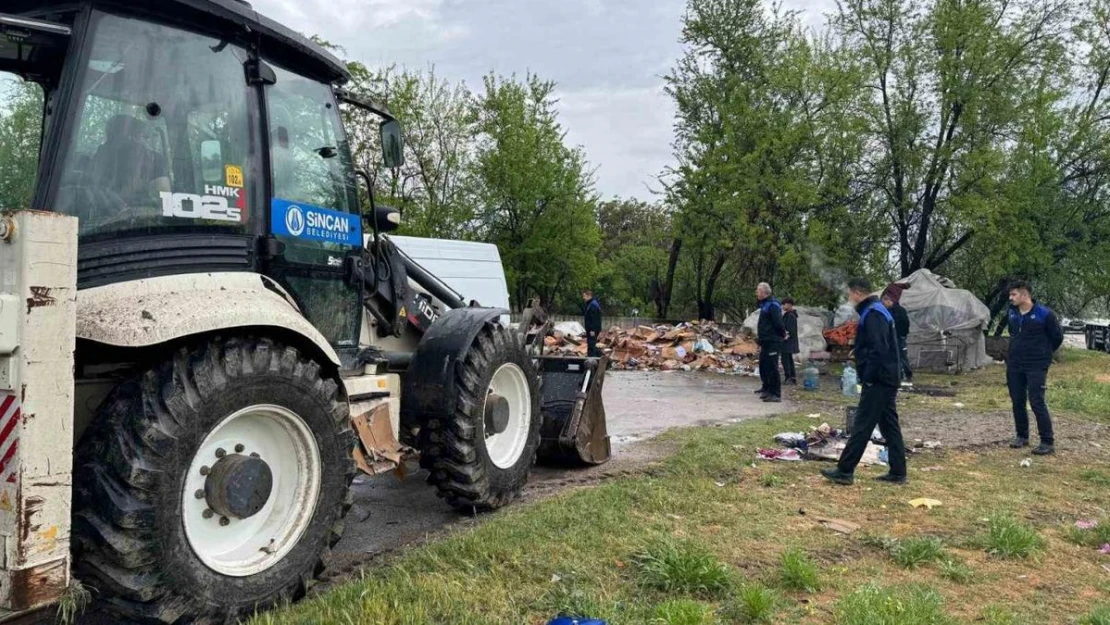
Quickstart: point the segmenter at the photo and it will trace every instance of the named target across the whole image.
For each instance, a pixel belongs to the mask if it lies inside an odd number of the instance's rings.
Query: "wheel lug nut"
[[[206,495],[205,496],[205,492],[203,489],[199,489],[195,491],[195,498],[198,499],[204,499]]]
[[[218,448],[215,452],[216,457],[218,458],[222,458],[226,455],[226,451],[222,448]]]
[[[221,517],[219,523],[222,526],[227,526],[231,523],[230,522],[229,518],[225,517]]]
[[[237,444],[235,447],[235,451],[236,453],[240,453],[244,451],[245,450],[245,446],[241,444]]]
[[[200,469],[200,474],[203,476],[208,476],[210,472],[210,468],[207,466],[202,466]]]
[[[208,519],[212,518],[214,516],[214,512],[210,509],[206,509],[202,514],[203,518]]]

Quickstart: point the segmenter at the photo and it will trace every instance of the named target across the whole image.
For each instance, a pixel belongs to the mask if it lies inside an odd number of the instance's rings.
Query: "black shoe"
[[[1012,448],[1016,449],[1023,448],[1028,446],[1028,439],[1017,437],[1008,445]]]
[[[843,473],[837,468],[835,469],[822,469],[821,474],[827,479],[837,484],[844,485],[852,485],[854,482],[854,475],[850,473]]]
[[[907,476],[903,475],[897,475],[890,473],[887,474],[876,478],[875,477],[875,481],[891,483],[894,484],[903,485],[907,483]]]
[[[767,395],[762,398],[762,402],[769,403],[781,403],[782,401],[781,397],[772,395]]]
[[[1042,456],[1051,455],[1055,453],[1054,447],[1052,444],[1042,443],[1031,452],[1035,455]]]
[[[788,385],[795,386],[797,385],[797,380],[792,378],[787,380],[784,382]]]
[[[755,389],[754,394],[761,395],[768,393],[765,389],[761,388],[760,388],[756,390]]]

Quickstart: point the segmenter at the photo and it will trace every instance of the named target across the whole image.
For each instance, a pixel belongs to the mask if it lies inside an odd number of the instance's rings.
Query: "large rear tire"
[[[349,486],[356,470],[350,453],[356,442],[337,382],[322,377],[320,366],[292,348],[266,339],[231,339],[177,352],[171,359],[118,387],[103,405],[98,419],[79,445],[75,475],[74,547],[77,575],[106,599],[110,608],[132,618],[161,623],[231,623],[278,604],[300,598],[322,570],[322,560],[343,533],[342,519],[350,506]]]
[[[430,471],[428,480],[451,506],[464,511],[488,511],[502,507],[518,497],[527,482],[539,445],[541,424],[539,379],[532,360],[517,337],[496,323],[489,323],[478,333],[462,363],[455,372],[456,406],[454,413],[431,419],[421,431],[422,465]],[[508,408],[507,420],[493,417],[495,401]]]

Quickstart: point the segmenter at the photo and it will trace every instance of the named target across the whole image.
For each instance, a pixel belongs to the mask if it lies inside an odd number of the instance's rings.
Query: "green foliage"
[[[966,563],[961,560],[953,558],[948,558],[941,561],[938,566],[938,570],[941,577],[958,584],[964,584],[968,582],[972,579],[974,572]]]
[[[835,625],[954,625],[956,621],[943,612],[941,595],[934,590],[916,586],[896,589],[867,585],[843,597],[837,601],[835,609]]]
[[[821,589],[821,584],[817,566],[808,555],[799,550],[793,549],[783,552],[780,563],[780,580],[783,587],[789,590],[809,592],[816,592]]]
[[[992,555],[1004,558],[1025,558],[1040,550],[1044,545],[1044,539],[1032,528],[1007,515],[994,515],[989,521],[987,540],[987,551]]]
[[[670,538],[661,538],[649,544],[633,557],[638,569],[640,583],[645,587],[672,593],[683,593],[706,598],[719,596],[732,586],[732,572],[703,546],[691,541],[681,541]]]
[[[891,551],[891,555],[895,562],[905,568],[913,569],[923,564],[940,560],[944,554],[944,545],[940,539],[933,537],[912,537],[898,541]]]
[[[0,74],[0,96],[7,96],[0,100],[0,210],[30,208],[38,168],[39,148],[42,124],[42,93],[40,88],[32,83],[16,83],[3,81]]]
[[[595,213],[596,201],[592,178],[581,150],[568,148],[563,142],[564,132],[555,114],[554,84],[529,74],[523,81],[489,75],[484,79],[485,92],[475,100],[474,111],[479,137],[475,165],[482,238],[498,244],[514,304],[521,307],[535,294],[550,308],[560,294],[570,293],[591,283],[596,275],[601,236]]]
[[[763,586],[753,584],[741,586],[733,600],[729,605],[725,614],[738,623],[754,624],[772,622],[780,597],[772,590]]]
[[[1110,625],[1110,605],[1096,607],[1087,615],[1080,620],[1080,625]]]
[[[651,621],[651,625],[714,625],[718,622],[710,606],[699,602],[687,599],[678,599],[665,602],[657,606],[655,613],[655,618]]]

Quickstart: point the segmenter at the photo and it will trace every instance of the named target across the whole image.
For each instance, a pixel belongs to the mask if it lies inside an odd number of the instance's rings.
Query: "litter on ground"
[[[798,450],[794,449],[757,449],[757,459],[780,461],[801,461],[802,457]]]
[[[849,535],[861,529],[861,525],[847,521],[836,519],[830,519],[818,517],[816,520],[819,524],[831,530],[844,534]]]
[[[925,508],[930,510],[935,507],[943,505],[941,501],[935,499],[925,498],[918,498],[908,502],[913,508]]]

